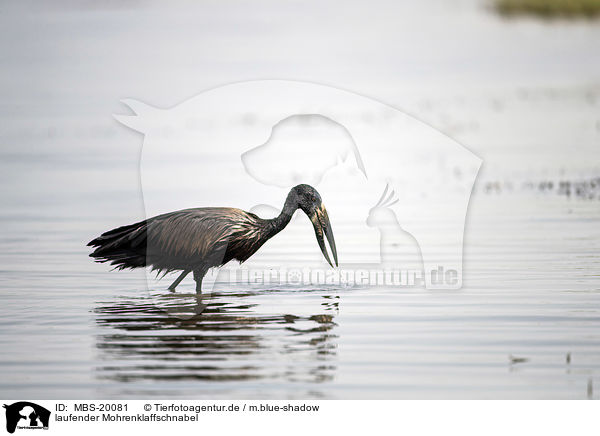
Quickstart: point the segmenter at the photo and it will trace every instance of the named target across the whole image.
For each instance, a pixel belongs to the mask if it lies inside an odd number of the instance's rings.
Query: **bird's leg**
[[[206,270],[202,269],[197,269],[195,270],[194,271],[194,279],[196,282],[196,293],[201,295],[202,291],[201,287],[202,283],[202,280],[205,274],[206,274]]]
[[[184,270],[178,277],[168,288],[169,290],[174,291],[175,289],[184,278],[189,274],[190,270]]]

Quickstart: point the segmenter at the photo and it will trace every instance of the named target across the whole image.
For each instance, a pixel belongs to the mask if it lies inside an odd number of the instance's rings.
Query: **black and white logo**
[[[34,403],[25,401],[21,401],[8,405],[2,405],[6,410],[6,430],[10,433],[14,433],[16,429],[48,429],[50,416],[51,412],[45,408]]]

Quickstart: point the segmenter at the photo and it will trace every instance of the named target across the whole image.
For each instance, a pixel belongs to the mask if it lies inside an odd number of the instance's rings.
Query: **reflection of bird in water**
[[[376,205],[370,211],[366,222],[369,227],[377,227],[380,232],[380,244],[381,262],[383,265],[406,270],[422,270],[422,258],[419,246],[414,237],[407,232],[403,230],[398,221],[396,214],[390,207],[394,205],[400,200],[396,198],[393,188],[392,190],[387,184],[384,191]]]
[[[323,235],[327,237],[334,260],[337,266],[337,253],[333,234],[327,212],[317,191],[309,185],[298,185],[290,190],[280,215],[272,219],[263,219],[253,214],[234,208],[216,207],[188,209],[165,214],[106,232],[89,243],[96,250],[89,255],[99,262],[109,262],[118,269],[133,268],[151,266],[153,270],[166,273],[182,269],[181,275],[168,287],[172,290],[192,271],[196,282],[196,291],[200,294],[202,279],[210,268],[224,265],[231,260],[246,261],[268,240],[286,227],[296,210],[301,209],[312,221],[318,243],[323,254],[329,264],[333,266],[325,247]]]
[[[339,297],[335,295],[316,295],[321,301],[321,312],[311,315],[268,313],[260,302],[272,295],[270,291],[213,293],[201,316],[189,319],[174,318],[155,306],[153,300],[147,297],[138,297],[98,307],[95,311],[97,324],[106,331],[98,336],[97,348],[101,351],[102,366],[97,368],[98,377],[119,382],[155,381],[174,383],[178,381],[191,382],[251,381],[256,379],[282,377],[287,380],[301,380],[309,382],[324,382],[332,379],[336,367],[329,362],[336,356],[335,316],[337,312]],[[313,291],[303,297],[314,295]],[[302,291],[294,290],[294,295]]]

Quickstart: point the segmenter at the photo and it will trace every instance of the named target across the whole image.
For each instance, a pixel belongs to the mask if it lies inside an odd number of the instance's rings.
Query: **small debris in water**
[[[543,194],[554,194],[569,198],[573,197],[582,200],[593,200],[600,199],[600,177],[595,176],[586,178],[569,180],[567,179],[560,179],[552,180],[548,179],[538,180],[526,180],[521,183],[521,191],[535,192]],[[498,194],[502,194],[506,192],[512,192],[512,183],[506,181],[490,180],[481,183],[483,193],[489,195]]]
[[[593,395],[593,385],[592,378],[590,378],[588,379],[587,388],[587,395],[588,399],[591,399]]]
[[[570,352],[566,354],[566,363],[569,364],[570,364],[571,360],[571,354]]]
[[[529,359],[527,358],[522,357],[518,357],[511,355],[509,355],[509,359],[511,364],[519,363],[523,363],[529,361]]]

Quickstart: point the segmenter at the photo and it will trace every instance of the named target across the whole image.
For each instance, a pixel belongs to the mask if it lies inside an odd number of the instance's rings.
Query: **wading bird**
[[[168,288],[172,290],[192,271],[196,284],[196,292],[201,293],[202,279],[210,268],[221,266],[234,259],[243,262],[253,255],[264,243],[285,228],[297,209],[301,209],[311,220],[319,246],[327,262],[333,267],[325,246],[323,234],[327,237],[336,266],[338,262],[335,242],[327,212],[317,191],[309,185],[301,184],[291,189],[280,214],[272,219],[263,219],[253,214],[236,208],[218,207],[194,208],[164,214],[133,224],[110,230],[87,244],[97,248],[89,255],[99,262],[110,262],[117,270],[150,266],[155,271],[166,274],[173,271],[182,270],[181,274]]]

